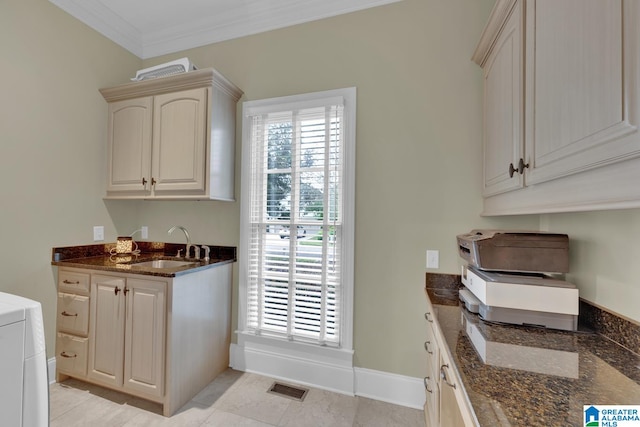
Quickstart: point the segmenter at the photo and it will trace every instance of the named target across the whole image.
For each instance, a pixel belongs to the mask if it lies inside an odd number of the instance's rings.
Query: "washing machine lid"
[[[20,306],[16,306],[10,299],[4,298],[8,294],[0,293],[0,327],[17,322],[24,321],[25,319],[25,308]]]
[[[16,295],[0,292],[0,326],[19,321],[25,321],[25,357],[30,357],[45,350],[44,326],[41,307],[40,303],[36,301]]]

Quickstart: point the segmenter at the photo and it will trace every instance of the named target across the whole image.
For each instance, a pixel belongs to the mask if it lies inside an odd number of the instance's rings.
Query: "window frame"
[[[251,234],[250,229],[251,187],[251,142],[252,122],[249,118],[261,111],[279,111],[313,107],[333,102],[339,98],[344,105],[343,116],[343,140],[344,138],[342,205],[343,212],[342,225],[343,238],[340,259],[342,271],[340,310],[340,341],[336,350],[352,352],[353,346],[353,314],[354,268],[355,206],[355,155],[356,94],[356,87],[348,88],[243,102],[243,121],[241,175],[241,196],[239,262],[239,290],[238,331],[243,341],[257,335],[247,328],[249,255]],[[260,335],[260,340],[287,341],[286,338],[268,335]],[[304,345],[324,347],[318,344],[300,343]]]

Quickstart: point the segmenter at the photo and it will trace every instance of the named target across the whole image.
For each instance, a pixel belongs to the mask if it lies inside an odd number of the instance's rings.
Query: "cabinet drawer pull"
[[[433,354],[433,350],[432,352],[429,348],[430,341],[425,341],[424,343],[424,347],[427,352],[427,353],[432,354]]]
[[[77,285],[81,283],[78,281],[71,281],[67,279],[66,279],[62,281],[64,282],[62,283],[67,284],[72,284]]]
[[[62,316],[69,317],[76,317],[79,315],[76,313],[72,314],[68,313],[65,311],[64,310],[61,314]]]
[[[424,386],[427,392],[432,393],[433,393],[432,389],[430,389],[427,381],[431,379],[430,378],[429,376],[425,376],[423,380]]]
[[[440,376],[443,381],[448,385],[453,388],[456,389],[456,385],[450,382],[449,381],[446,374],[445,369],[445,368],[449,368],[449,365],[447,364],[443,364],[440,369]]]
[[[433,319],[431,317],[431,313],[429,312],[425,312],[424,316],[425,318],[428,322],[433,323]]]
[[[77,356],[77,354],[70,355],[68,354],[64,351],[63,350],[60,354],[62,357],[67,358],[76,358]]]

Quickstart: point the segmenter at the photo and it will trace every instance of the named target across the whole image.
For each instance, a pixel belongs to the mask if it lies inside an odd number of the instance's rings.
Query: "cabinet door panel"
[[[163,383],[165,367],[165,307],[166,283],[134,279],[127,279],[127,316],[125,336],[125,343],[124,388],[157,396],[162,396],[164,389]]]
[[[441,381],[440,388],[440,427],[459,427],[467,425],[465,422],[456,398],[455,392],[453,388]]]
[[[140,98],[110,103],[109,108],[108,143],[108,172],[107,191],[145,191],[150,189],[151,148],[152,138],[152,111],[153,103],[151,97]]]
[[[198,192],[205,192],[206,136],[207,90],[202,88],[155,96],[154,101],[154,127],[152,163],[153,176],[155,180],[154,191],[157,195],[165,192],[191,190]]]
[[[636,37],[624,22],[625,15],[633,12],[623,6],[623,1],[579,0],[537,0],[527,3],[527,57],[532,59],[527,64],[527,131],[527,160],[530,166],[526,178],[527,184],[539,183],[640,155],[640,141],[637,131],[638,119],[633,116],[638,104],[638,91],[629,86],[638,70],[632,71],[627,67],[636,62],[639,54],[628,46],[628,42],[637,47]]]
[[[483,137],[484,149],[484,182],[483,195],[488,196],[523,187],[522,175],[516,173],[510,177],[508,165],[513,164],[516,168],[523,151],[523,129],[522,125],[523,105],[523,74],[522,3],[517,2],[500,35],[497,40],[484,68],[484,133]]]
[[[91,282],[91,311],[89,372],[88,376],[93,379],[114,386],[121,386],[123,379],[122,365],[123,361],[123,355],[125,308],[123,293],[126,281],[122,278],[116,278],[107,276],[93,275]]]

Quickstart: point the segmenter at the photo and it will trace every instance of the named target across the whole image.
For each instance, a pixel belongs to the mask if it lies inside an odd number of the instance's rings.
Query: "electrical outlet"
[[[427,250],[426,253],[426,268],[435,269],[439,268],[439,251],[437,250]]]
[[[104,226],[94,226],[93,229],[93,240],[96,241],[103,241],[104,239]]]
[[[144,239],[148,239],[148,226],[142,226],[141,229],[141,238]]]

